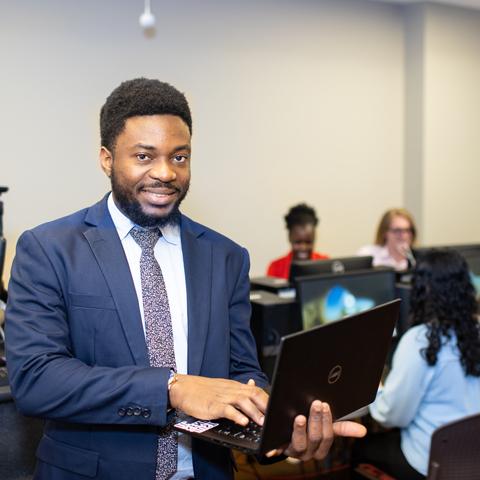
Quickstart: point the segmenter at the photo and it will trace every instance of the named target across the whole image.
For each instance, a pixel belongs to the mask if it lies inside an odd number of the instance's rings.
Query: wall
[[[405,148],[404,171],[404,205],[413,214],[419,229],[418,241],[420,244],[424,237],[424,149],[425,121],[424,107],[425,87],[424,75],[425,55],[425,32],[426,14],[424,5],[412,5],[405,8]]]
[[[428,5],[425,35],[425,107],[424,205],[424,241],[429,244],[462,243],[466,240],[480,242],[480,224],[478,211],[480,203],[480,139],[479,135],[480,117],[480,11],[450,8],[445,6]]]
[[[75,2],[26,0],[22,2],[2,2],[0,20],[0,56],[2,60],[0,129],[3,148],[0,171],[0,183],[11,187],[5,197],[5,231],[9,243],[7,273],[17,236],[25,229],[93,203],[109,188],[98,166],[98,112],[108,93],[123,80],[143,75],[168,81],[187,93],[194,116],[192,187],[183,207],[185,213],[235,239],[251,251],[253,274],[261,274],[269,260],[288,251],[282,216],[291,205],[302,200],[314,205],[321,218],[318,249],[333,255],[349,254],[371,240],[379,216],[386,208],[403,204],[410,188],[425,203],[424,195],[435,194],[432,183],[415,186],[404,170],[407,161],[405,52],[416,47],[405,43],[405,7],[361,0],[244,0],[240,1],[202,0],[152,1],[158,27],[155,37],[147,38],[137,24],[143,1],[113,0]],[[427,239],[436,234],[437,210],[429,203],[422,212],[428,232]],[[477,231],[461,230],[463,241],[476,241]],[[463,57],[467,69],[475,50],[475,43]],[[476,154],[471,137],[465,146],[470,159]],[[429,88],[438,67],[428,69]],[[429,141],[429,159],[434,157],[433,144]],[[451,128],[460,134],[459,118]],[[474,90],[465,80],[461,87]],[[433,171],[428,162],[426,177]],[[460,184],[456,192],[466,195]]]

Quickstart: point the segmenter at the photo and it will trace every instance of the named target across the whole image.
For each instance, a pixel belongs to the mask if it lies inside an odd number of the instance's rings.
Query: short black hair
[[[138,78],[122,82],[108,97],[100,112],[101,145],[113,151],[118,136],[124,128],[126,120],[131,117],[138,116],[164,114],[176,115],[184,121],[192,134],[192,121],[190,109],[184,94],[169,84],[155,79]]]
[[[318,225],[319,220],[316,215],[315,210],[311,207],[304,203],[302,203],[295,206],[291,207],[288,213],[284,217],[286,224],[287,229],[290,231],[293,227],[298,225],[302,226],[310,224],[314,226]]]

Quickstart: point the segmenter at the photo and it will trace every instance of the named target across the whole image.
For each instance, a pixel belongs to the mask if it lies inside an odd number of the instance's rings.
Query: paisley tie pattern
[[[129,232],[141,248],[140,268],[146,340],[150,366],[155,367],[166,367],[176,371],[172,324],[167,293],[163,276],[161,269],[154,255],[154,248],[162,233],[157,229],[143,229],[139,227],[135,227]],[[167,427],[160,433],[158,441],[156,475],[155,480],[167,480],[176,472],[178,451],[177,442],[177,434],[171,427]]]

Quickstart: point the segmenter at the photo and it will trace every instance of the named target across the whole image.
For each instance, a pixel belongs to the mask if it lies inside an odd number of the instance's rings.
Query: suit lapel
[[[86,238],[109,286],[128,343],[133,357],[137,365],[149,366],[147,350],[136,293],[127,260],[118,234],[108,211],[106,197],[89,210],[86,217],[86,222],[92,226],[83,233]]]
[[[187,292],[188,338],[188,374],[196,375],[200,374],[209,324],[212,287],[212,244],[202,237],[204,229],[182,215],[182,249],[184,260],[185,276]]]

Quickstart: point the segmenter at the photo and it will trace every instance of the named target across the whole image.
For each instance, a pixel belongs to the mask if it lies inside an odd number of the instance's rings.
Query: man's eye
[[[187,160],[187,156],[185,155],[175,155],[174,157],[174,161],[178,163],[181,163],[186,161]]]
[[[139,153],[140,154],[136,154],[136,156],[138,160],[143,162],[144,161],[148,160],[150,158],[147,154]]]

